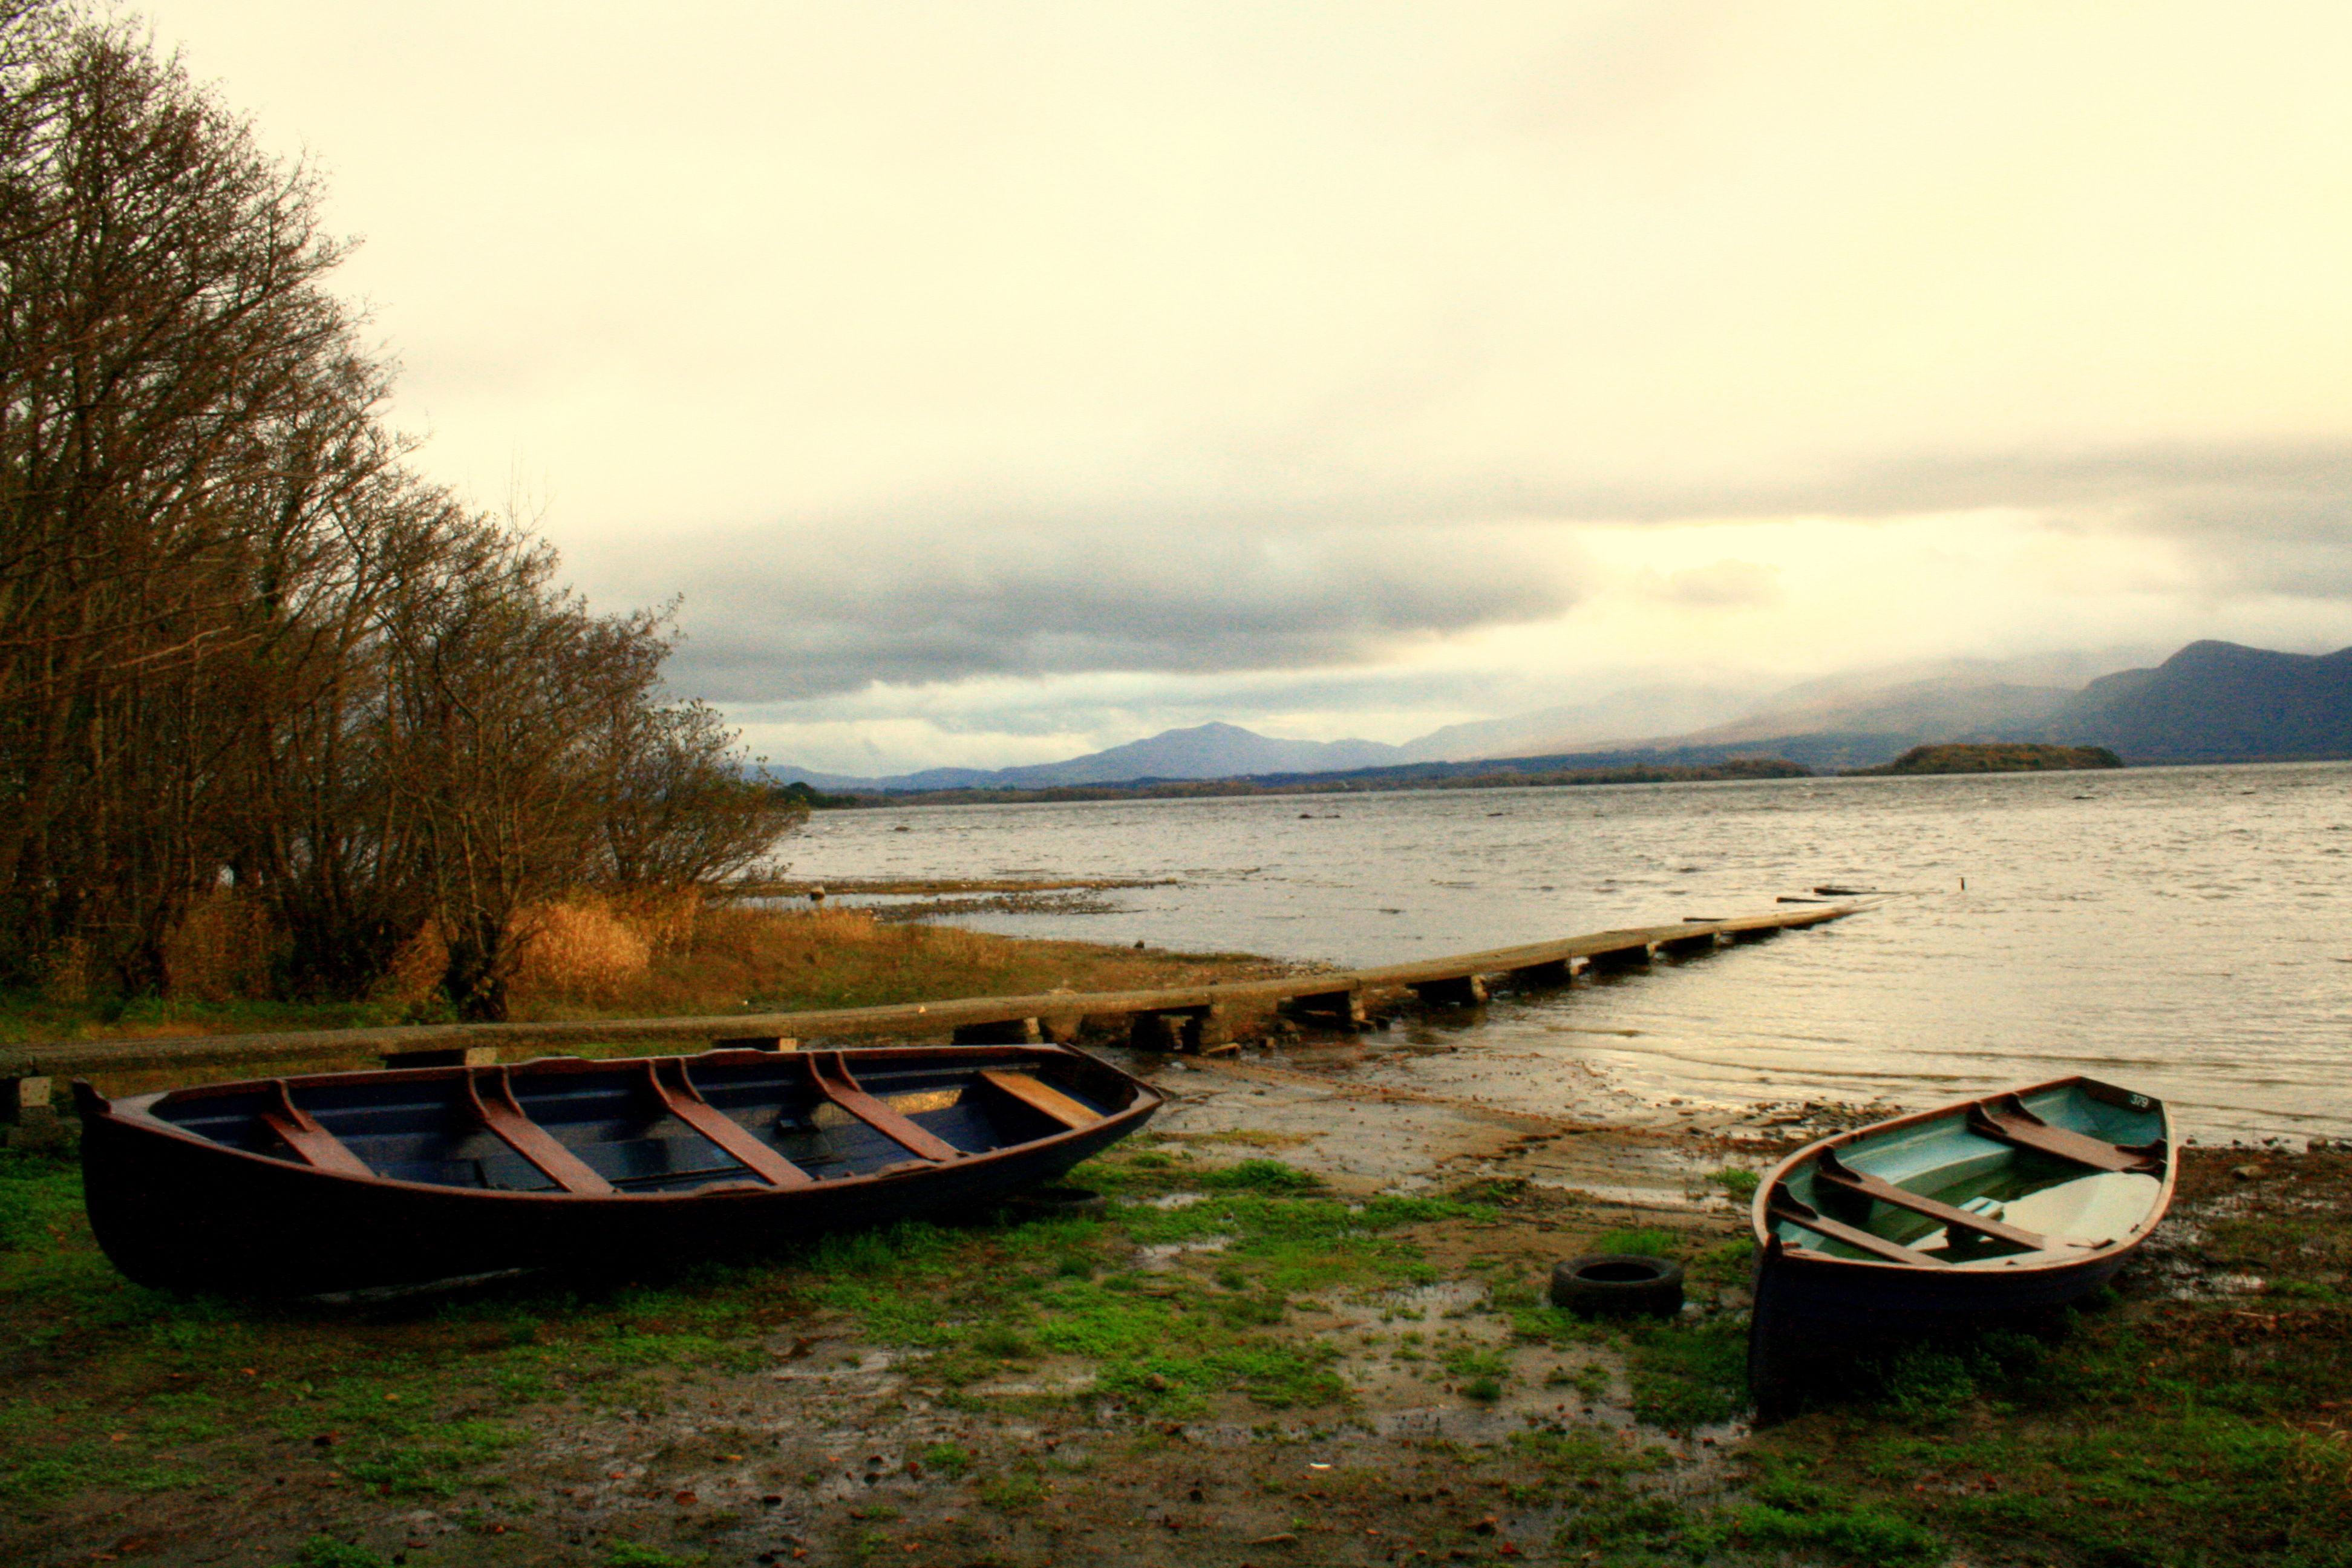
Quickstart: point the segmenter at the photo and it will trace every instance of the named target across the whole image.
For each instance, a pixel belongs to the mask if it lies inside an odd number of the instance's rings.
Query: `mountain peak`
[[[2262,668],[2283,669],[2316,663],[2315,657],[2252,647],[2218,639],[2200,639],[2186,645],[2159,666],[2160,669],[2185,672],[2218,672]]]
[[[2352,756],[2352,661],[2346,649],[2326,656],[2284,653],[2210,639],[2190,643],[2154,669],[2125,671],[2092,683],[2066,705],[2051,725],[2049,738],[2072,743],[2105,745],[2133,762],[2231,762]]]

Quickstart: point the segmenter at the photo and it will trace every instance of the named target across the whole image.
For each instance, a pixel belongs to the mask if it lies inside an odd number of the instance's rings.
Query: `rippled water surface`
[[[1175,885],[1116,892],[1117,913],[972,916],[965,923],[1002,931],[1371,964],[1500,946],[1612,927],[1755,912],[1825,884],[1900,890],[1885,907],[1831,926],[1564,991],[1507,997],[1477,1014],[1415,1027],[1362,1069],[1542,1110],[1567,1106],[1580,1062],[1640,1093],[1730,1102],[1795,1097],[1929,1104],[1984,1087],[2085,1071],[2168,1097],[2189,1131],[2207,1136],[2352,1133],[2352,763],[2093,773],[938,808],[824,814],[786,847],[796,876],[1165,876]]]

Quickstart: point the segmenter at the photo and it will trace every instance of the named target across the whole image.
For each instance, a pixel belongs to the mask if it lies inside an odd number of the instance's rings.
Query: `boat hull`
[[[1785,1160],[1759,1185],[1751,1215],[1757,1247],[1749,1373],[1760,1401],[1785,1394],[1812,1375],[1843,1368],[1870,1352],[2046,1317],[2098,1291],[2127,1264],[2167,1210],[2175,1186],[2168,1112],[2153,1098],[2082,1078],[2060,1079],[1865,1127],[1805,1147]]]
[[[198,1135],[158,1114],[157,1095],[116,1106],[81,1086],[86,1205],[100,1245],[126,1277],[154,1288],[296,1296],[416,1283],[520,1268],[608,1271],[757,1252],[831,1232],[867,1228],[989,1205],[1053,1178],[1143,1126],[1164,1101],[1147,1086],[1083,1054],[1056,1047],[913,1047],[833,1053],[856,1076],[876,1084],[895,1070],[919,1073],[927,1091],[900,1100],[950,1101],[911,1118],[965,1145],[982,1141],[975,1112],[958,1119],[954,1100],[981,1100],[977,1074],[990,1070],[1084,1093],[1096,1120],[931,1161],[917,1159],[845,1118],[813,1138],[864,1146],[864,1160],[795,1186],[769,1185],[743,1168],[705,1171],[717,1179],[668,1190],[517,1191],[348,1173]],[[391,1099],[442,1094],[464,1068],[281,1079],[296,1097],[365,1105],[370,1088]],[[655,1061],[685,1062],[714,1079],[750,1052],[622,1064],[555,1061],[509,1069],[527,1092],[564,1073],[585,1092]],[[590,1148],[579,1127],[556,1122],[558,1140]],[[177,1094],[222,1096],[253,1087],[225,1084]],[[668,1145],[693,1135],[669,1124]],[[761,1117],[737,1108],[736,1120],[757,1126]],[[345,1125],[362,1125],[359,1112],[344,1110]],[[793,1152],[813,1164],[807,1138]]]

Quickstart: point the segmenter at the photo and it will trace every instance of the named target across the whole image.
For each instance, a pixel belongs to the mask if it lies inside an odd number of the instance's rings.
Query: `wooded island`
[[[2125,764],[2117,754],[2105,747],[2004,742],[1931,744],[1915,747],[1892,762],[1872,767],[1845,770],[1845,776],[1904,774],[1945,774],[2004,772],[2056,771],[2122,768]]]

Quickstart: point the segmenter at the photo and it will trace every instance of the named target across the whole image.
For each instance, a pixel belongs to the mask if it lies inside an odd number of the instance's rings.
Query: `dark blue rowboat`
[[[1999,1318],[2074,1302],[2111,1279],[2162,1217],[2175,1190],[2169,1114],[2158,1099],[2084,1078],[2068,1078],[1877,1123],[1820,1141],[1788,1157],[1759,1185],[1751,1217],[1758,1246],[1749,1369],[1760,1397],[1809,1364],[1885,1343],[1978,1328]]]
[[[604,1060],[551,1058],[509,1067],[439,1067],[231,1081],[112,1100],[77,1083],[88,1209],[100,1244],[122,1273],[150,1286],[265,1294],[303,1294],[424,1282],[520,1268],[607,1268],[743,1252],[818,1234],[986,1205],[1047,1180],[1144,1125],[1164,1101],[1150,1087],[1084,1053],[1048,1045],[784,1052],[727,1049],[697,1056]]]

